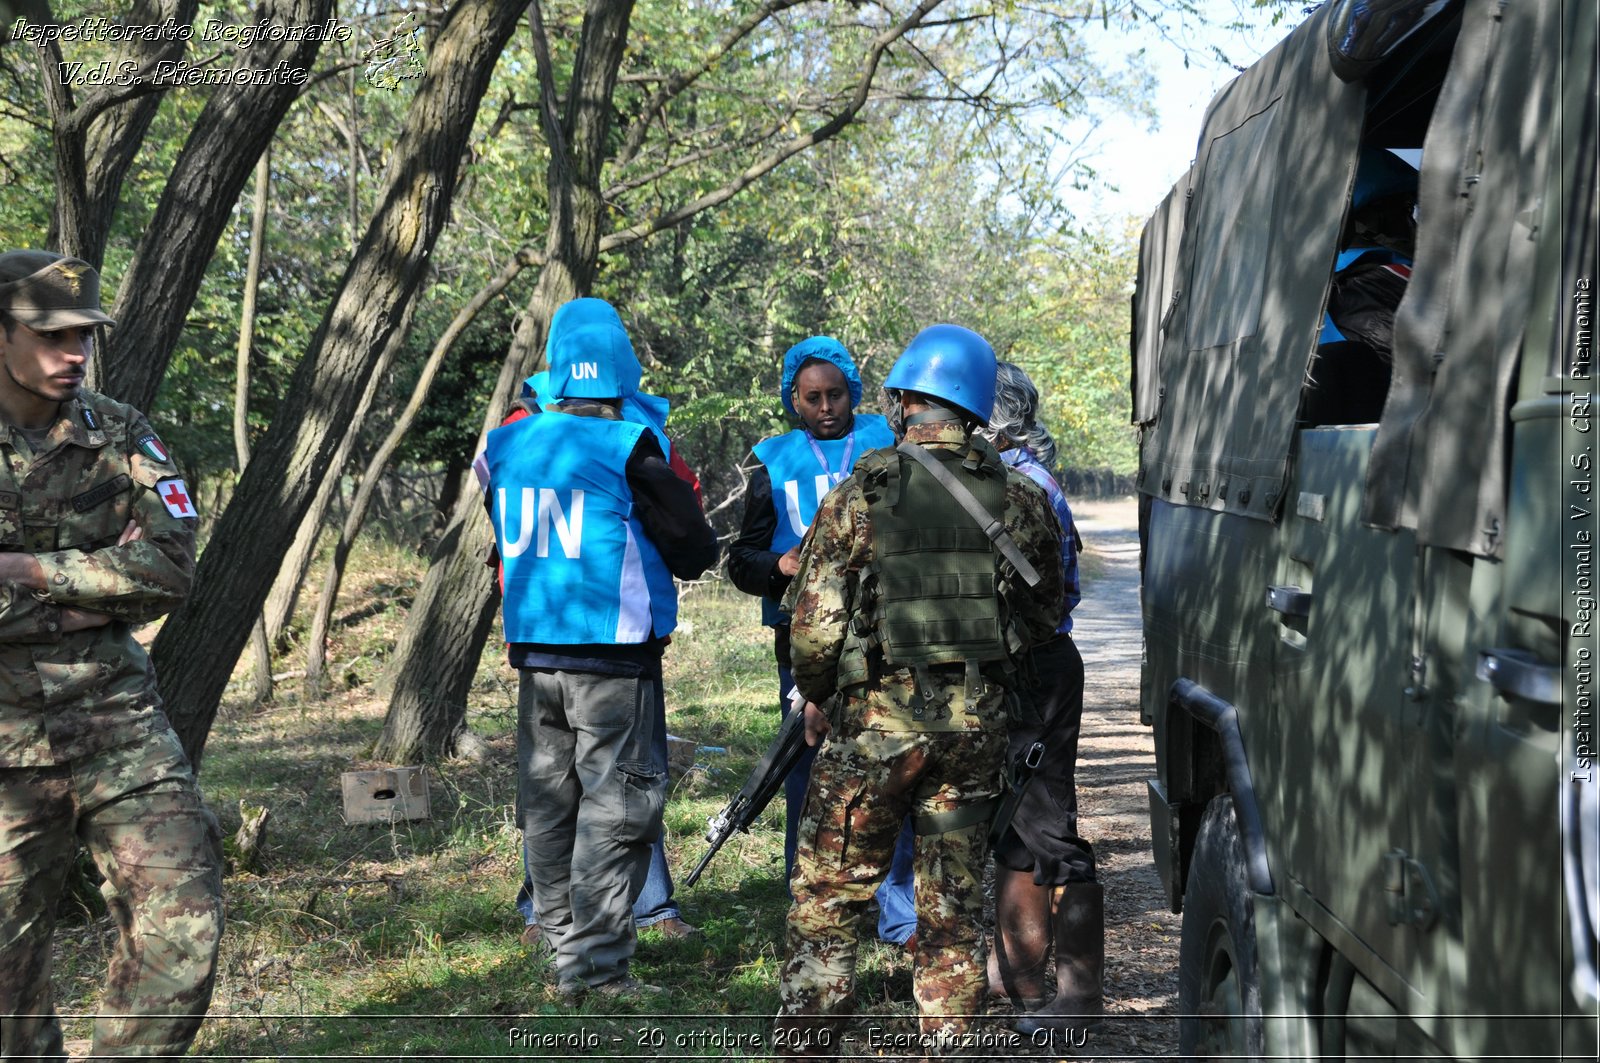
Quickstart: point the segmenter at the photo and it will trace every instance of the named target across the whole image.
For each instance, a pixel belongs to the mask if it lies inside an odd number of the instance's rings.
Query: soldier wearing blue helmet
[[[583,299],[564,305],[554,318],[548,356],[553,406],[491,431],[482,462],[503,576],[503,617],[511,664],[521,671],[518,704],[519,817],[543,939],[553,947],[561,997],[572,1004],[591,992],[614,998],[654,992],[628,974],[635,938],[632,908],[645,884],[653,845],[661,832],[666,778],[656,739],[662,651],[676,620],[675,578],[695,578],[716,561],[717,544],[689,485],[672,471],[651,428],[622,418],[622,405],[638,391],[641,369],[614,309],[601,300]]]
[[[918,939],[913,984],[926,1054],[938,1053],[967,1034],[986,988],[980,922],[988,824],[1000,802],[1009,692],[1015,685],[1015,665],[1031,645],[1053,636],[1063,611],[1059,523],[1039,485],[1007,469],[992,446],[972,431],[990,418],[997,359],[983,336],[955,325],[935,325],[914,337],[885,380],[886,404],[900,444],[868,454],[823,502],[801,546],[798,570],[785,600],[791,611],[791,662],[796,685],[807,700],[808,741],[822,741],[810,778],[794,878],[776,1043],[787,1054],[837,1054],[837,1024],[852,1006],[859,925],[873,890],[884,877],[901,823],[909,813],[915,821]],[[843,696],[832,720],[815,708],[836,694]]]

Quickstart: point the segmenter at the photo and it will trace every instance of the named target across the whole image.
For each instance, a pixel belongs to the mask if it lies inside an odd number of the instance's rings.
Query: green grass
[[[782,878],[781,797],[748,833],[731,838],[694,889],[678,889],[677,901],[703,935],[681,941],[643,932],[632,969],[640,979],[669,989],[644,1019],[628,1004],[592,1001],[566,1009],[555,994],[549,961],[522,947],[513,899],[521,879],[519,835],[513,823],[515,679],[498,642],[490,641],[474,685],[469,722],[490,747],[482,762],[459,759],[430,768],[431,820],[377,827],[344,824],[340,773],[373,766],[366,754],[381,727],[386,703],[371,689],[396,638],[422,564],[402,550],[358,549],[328,658],[334,694],[304,702],[290,681],[266,707],[244,704],[245,675],[233,686],[208,743],[201,782],[229,837],[240,824],[240,802],[272,811],[259,871],[230,873],[225,884],[228,917],[217,994],[194,1053],[201,1058],[606,1057],[770,1058],[769,1050],[729,1047],[730,1042],[765,1045],[778,1004],[777,987],[788,898]],[[689,589],[664,672],[670,733],[726,752],[701,751],[694,769],[673,784],[665,815],[669,864],[680,881],[705,850],[704,824],[737,790],[778,728],[777,683],[769,631],[758,626],[758,605],[723,582],[708,582]],[[91,1012],[111,938],[108,922],[79,922],[58,933],[59,1008],[64,1012]],[[862,1010],[911,1024],[909,960],[899,949],[864,942],[857,993]],[[88,1036],[87,1020],[71,1019],[68,1038]],[[293,653],[275,664],[279,672],[301,667]]]

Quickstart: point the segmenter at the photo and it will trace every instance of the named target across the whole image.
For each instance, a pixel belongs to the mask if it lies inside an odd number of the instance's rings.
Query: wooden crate
[[[387,769],[345,772],[341,778],[345,819],[348,824],[391,823],[396,821],[429,819],[430,814],[426,768],[418,766]]]

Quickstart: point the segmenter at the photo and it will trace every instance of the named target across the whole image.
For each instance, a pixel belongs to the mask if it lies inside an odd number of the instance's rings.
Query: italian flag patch
[[[151,432],[138,438],[135,443],[140,451],[158,463],[171,464],[170,454],[160,440]]]

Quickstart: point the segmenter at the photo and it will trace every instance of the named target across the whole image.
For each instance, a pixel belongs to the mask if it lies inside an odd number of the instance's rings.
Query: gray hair
[[[879,393],[880,407],[887,422],[897,441],[904,437],[904,417],[901,396],[899,389],[892,389],[882,388]]]
[[[1053,465],[1057,451],[1056,444],[1047,429],[1037,420],[1039,400],[1037,388],[1023,369],[1013,363],[1002,361],[997,364],[993,412],[988,425],[978,427],[976,432],[999,448],[1002,436],[1015,444],[1027,447],[1046,468]]]

